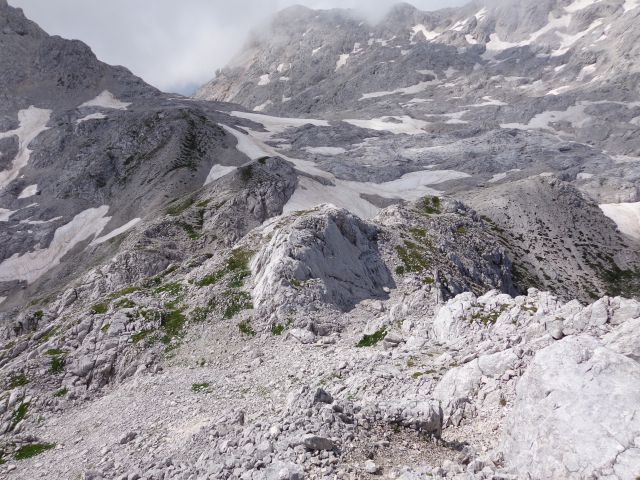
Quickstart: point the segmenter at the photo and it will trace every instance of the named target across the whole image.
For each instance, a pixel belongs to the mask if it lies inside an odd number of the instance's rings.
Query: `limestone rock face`
[[[574,336],[555,343],[537,353],[517,386],[515,404],[507,421],[503,446],[507,463],[521,475],[533,478],[560,478],[581,479],[596,476],[623,478],[633,478],[640,468],[640,458],[636,440],[640,431],[640,421],[637,417],[640,392],[635,386],[640,380],[640,364],[635,360],[613,350],[590,336]]]
[[[287,226],[275,232],[271,239],[256,256],[252,265],[256,281],[253,294],[258,308],[270,313],[292,300],[297,304],[306,305],[318,301],[332,306],[340,310],[348,310],[362,300],[388,297],[384,289],[394,286],[392,277],[378,251],[377,240],[378,231],[376,227],[361,220],[346,211],[329,206],[322,206],[311,212],[295,216]]]

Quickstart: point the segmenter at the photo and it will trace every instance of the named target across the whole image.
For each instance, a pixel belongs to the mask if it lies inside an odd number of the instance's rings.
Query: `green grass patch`
[[[10,422],[9,431],[13,431],[16,426],[26,417],[29,409],[29,403],[23,402],[17,408],[14,412],[11,418]]]
[[[165,213],[172,216],[176,216],[179,215],[191,207],[195,202],[194,198],[189,198],[183,201],[174,200],[169,207],[166,208]]]
[[[101,332],[106,333],[107,333],[110,327],[110,324],[106,324],[101,327]]]
[[[456,230],[457,233],[460,234],[465,234],[466,232],[466,227],[464,226],[458,226]]]
[[[61,388],[53,393],[53,396],[59,398],[66,396],[68,392],[68,389],[66,388]]]
[[[43,318],[44,314],[45,313],[41,310],[39,310],[35,312],[34,311],[33,318],[38,319],[38,320]]]
[[[154,331],[150,329],[146,329],[135,333],[131,335],[131,339],[133,344],[136,344],[143,340],[152,333]]]
[[[127,287],[120,290],[110,295],[110,298],[115,299],[134,293],[140,290],[140,287],[132,286],[131,287]]]
[[[229,285],[232,288],[240,288],[244,283],[244,279],[251,275],[248,264],[253,252],[242,249],[234,249],[221,269],[205,277],[196,283],[197,286],[204,287],[216,284],[227,275],[232,274]]]
[[[22,386],[26,385],[28,383],[28,379],[24,373],[20,373],[18,374],[12,375],[9,380],[9,384],[8,385],[9,389],[13,389]]]
[[[165,334],[161,339],[162,342],[166,344],[170,343],[171,339],[182,335],[184,326],[186,319],[181,310],[176,309],[174,310],[170,310],[166,312],[161,321],[161,328],[164,330]]]
[[[192,384],[191,390],[195,393],[208,393],[210,392],[209,388],[211,384],[204,382],[206,383],[196,383]]]
[[[184,231],[191,240],[196,240],[200,238],[200,235],[191,224],[184,222],[180,222],[179,224]]]
[[[425,248],[405,239],[404,246],[397,246],[396,249],[398,256],[402,263],[402,265],[396,268],[396,273],[401,275],[408,273],[418,273],[422,272],[430,267],[430,265],[426,257],[426,252]]]
[[[255,330],[252,327],[249,321],[245,320],[239,323],[239,328],[240,332],[247,336],[254,337],[256,334]]]
[[[91,315],[92,314],[105,314],[108,310],[109,306],[108,303],[98,303],[92,306],[90,310]]]
[[[122,309],[125,308],[132,308],[136,306],[135,302],[127,298],[123,298],[119,300],[114,304],[116,308]]]
[[[190,321],[194,323],[202,323],[206,321],[210,312],[210,308],[206,307],[197,307],[192,310],[190,317]]]
[[[226,304],[223,313],[223,317],[226,319],[231,319],[243,310],[252,309],[253,305],[251,297],[247,292],[240,292],[229,290],[224,293]]]
[[[489,313],[483,311],[474,313],[471,317],[471,322],[478,322],[484,324],[485,326],[491,324],[495,324],[502,313],[509,308],[507,305],[502,305],[498,311],[489,312]]]
[[[46,333],[41,337],[37,341],[41,344],[45,343],[50,339],[57,333],[58,329],[58,327],[53,327]]]
[[[386,330],[384,327],[369,335],[364,335],[360,341],[356,345],[356,347],[369,347],[374,346],[385,338],[387,334]]]
[[[434,196],[432,197],[427,197],[423,198],[421,206],[422,212],[429,215],[434,214],[441,214],[441,202],[439,197]]]
[[[427,238],[427,230],[423,228],[413,227],[415,228],[410,228],[409,231],[413,237],[419,240],[423,240]]]
[[[60,356],[54,356],[51,360],[49,371],[52,374],[60,374],[64,372],[65,361],[64,357]]]
[[[274,336],[281,336],[285,329],[285,326],[281,324],[273,324],[271,327],[271,334]]]
[[[167,293],[171,296],[176,297],[182,292],[183,285],[177,282],[173,282],[164,285],[155,289],[154,292],[156,294]]]
[[[53,443],[35,443],[21,446],[14,454],[14,458],[18,461],[28,459],[43,453],[51,449],[55,448],[56,445]]]
[[[65,355],[65,352],[61,350],[56,348],[54,348],[46,350],[45,354],[51,356]]]
[[[252,165],[248,165],[243,167],[238,168],[238,170],[240,174],[240,178],[241,178],[243,182],[249,182],[253,176],[253,167]]]

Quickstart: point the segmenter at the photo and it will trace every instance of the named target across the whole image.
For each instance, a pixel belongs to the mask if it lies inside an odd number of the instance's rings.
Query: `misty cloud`
[[[108,63],[125,66],[148,82],[165,91],[189,93],[212,78],[215,70],[223,66],[239,51],[252,28],[266,21],[278,10],[294,4],[303,4],[312,8],[356,8],[373,20],[379,19],[397,0],[152,0],[8,0],[11,5],[23,8],[27,16],[36,22],[49,33],[80,40],[88,44],[100,59]],[[462,5],[466,0],[413,0],[413,5],[425,10]]]

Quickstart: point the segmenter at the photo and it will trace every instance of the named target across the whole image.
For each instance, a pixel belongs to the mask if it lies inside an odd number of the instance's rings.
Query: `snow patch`
[[[636,239],[640,239],[640,202],[634,203],[602,204],[600,207],[604,214],[609,218],[615,222],[620,232]]]
[[[60,263],[61,259],[79,243],[92,237],[101,232],[112,217],[104,217],[109,210],[107,205],[96,208],[90,208],[78,214],[68,223],[56,229],[53,239],[48,247],[25,253],[21,255],[17,253],[0,263],[0,282],[18,280],[32,283],[51,269]]]
[[[261,75],[258,84],[258,86],[264,86],[269,84],[270,82],[270,75],[268,74],[263,74],[265,75]]]
[[[235,111],[230,112],[230,114],[235,117],[247,119],[263,125],[265,129],[274,134],[283,133],[287,128],[300,127],[309,124],[317,126],[329,126],[328,121],[324,120],[297,118],[276,117],[263,114]]]
[[[343,148],[339,147],[305,147],[304,150],[312,154],[316,154],[326,156],[330,156],[342,154],[347,152],[347,150]]]
[[[7,185],[17,177],[21,169],[27,165],[32,151],[27,147],[39,134],[48,129],[46,126],[51,116],[51,110],[41,109],[31,106],[27,110],[19,110],[18,117],[20,125],[17,129],[6,132],[0,133],[0,139],[14,136],[18,136],[19,144],[19,149],[8,170],[0,171],[0,190],[4,189]]]
[[[406,134],[413,135],[425,133],[423,129],[430,123],[428,122],[412,118],[406,115],[404,116],[391,116],[369,119],[370,120],[358,119],[345,119],[344,122],[363,128],[380,131],[388,131],[395,134]]]
[[[418,33],[422,33],[428,41],[430,41],[440,36],[440,33],[433,31],[428,30],[423,24],[419,24],[412,27],[410,40],[413,42],[415,37]]]
[[[116,98],[115,98],[113,94],[107,90],[105,90],[93,99],[83,103],[78,108],[89,107],[97,107],[109,109],[126,110],[131,103],[122,102]]]
[[[85,116],[75,121],[77,125],[86,121],[103,119],[107,118],[104,114],[97,112],[99,113],[93,113]]]
[[[29,197],[36,195],[37,191],[38,191],[37,184],[32,184],[34,185],[30,185],[23,189],[21,193],[19,194],[18,199],[28,198]]]
[[[258,145],[256,143],[252,137],[226,125],[221,124],[222,128],[228,133],[234,136],[237,141],[236,149],[248,157],[253,160],[269,155],[265,150]],[[219,165],[214,165],[211,170],[205,182],[205,185],[230,172],[237,167],[227,167]]]
[[[467,107],[471,107],[476,108],[488,106],[505,106],[510,104],[491,98],[493,97],[487,96],[483,96],[485,97],[482,97],[483,102],[464,106]]]
[[[214,165],[210,171],[208,175],[204,185],[207,185],[220,178],[236,170],[238,168],[233,166]],[[240,143],[238,143],[237,149],[243,153],[247,154],[241,150]]]
[[[270,100],[267,100],[267,101],[253,108],[254,111],[259,112],[264,111],[268,106],[273,104],[274,103]]]
[[[12,215],[18,211],[12,211],[7,209],[1,208],[0,209],[0,222],[7,222]]]
[[[336,66],[335,71],[337,71],[341,68],[346,65],[348,60],[350,56],[350,54],[341,54],[337,62],[336,61]]]
[[[399,198],[409,201],[417,200],[425,195],[437,195],[442,193],[430,187],[447,181],[470,177],[467,173],[449,170],[435,171],[426,170],[405,174],[399,179],[378,184],[369,182],[362,182],[334,180],[334,185],[326,185],[306,177],[300,178],[298,187],[289,201],[285,206],[283,213],[309,209],[321,204],[327,203],[327,198],[334,205],[340,208],[344,208],[365,219],[374,217],[380,209],[362,198],[362,194],[376,195],[388,198]]]
[[[122,226],[115,229],[109,233],[105,235],[95,239],[89,245],[96,245],[101,244],[124,233],[132,228],[142,220],[139,218],[134,218]]]

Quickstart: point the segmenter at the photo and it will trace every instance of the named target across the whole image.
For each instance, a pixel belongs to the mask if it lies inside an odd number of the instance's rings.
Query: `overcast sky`
[[[313,8],[359,8],[373,18],[382,16],[397,0],[8,0],[11,5],[23,8],[27,16],[36,22],[49,33],[83,41],[89,45],[100,59],[108,63],[125,66],[148,82],[165,91],[189,93],[212,78],[216,69],[225,65],[241,47],[250,29],[266,21],[278,10],[293,4],[303,4]],[[461,5],[467,0],[412,0],[412,4],[424,10]]]

